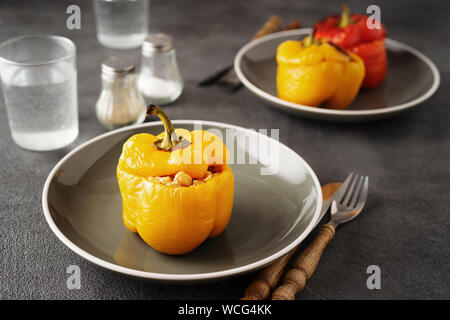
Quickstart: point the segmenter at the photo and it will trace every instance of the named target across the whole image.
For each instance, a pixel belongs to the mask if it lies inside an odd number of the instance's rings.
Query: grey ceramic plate
[[[408,109],[426,100],[437,90],[440,80],[439,72],[431,60],[418,51],[397,41],[386,39],[386,45],[388,57],[388,73],[386,81],[379,87],[371,90],[361,90],[357,97],[347,110],[335,110],[310,107],[286,101],[278,98],[276,88],[276,63],[275,56],[278,45],[285,40],[299,40],[309,33],[311,29],[299,29],[272,34],[253,41],[244,46],[235,57],[234,68],[237,75],[243,84],[252,92],[265,101],[274,106],[295,114],[310,118],[333,121],[364,121],[388,117]]]
[[[90,261],[102,267],[132,276],[162,281],[185,282],[214,279],[235,275],[261,268],[287,252],[302,241],[312,229],[319,216],[322,200],[320,185],[313,171],[303,159],[289,148],[268,137],[246,129],[215,122],[195,122],[191,120],[172,121],[176,127],[192,130],[195,123],[201,123],[204,130],[215,128],[221,131],[224,137],[226,128],[231,129],[235,137],[226,143],[230,148],[230,141],[237,146],[235,157],[244,149],[248,164],[231,164],[235,177],[235,196],[232,217],[226,231],[216,238],[208,240],[191,253],[181,256],[169,256],[157,252],[143,242],[139,236],[127,230],[123,224],[121,214],[122,205],[116,177],[116,167],[122,145],[131,135],[142,132],[157,134],[163,131],[161,123],[148,123],[116,130],[97,137],[81,145],[64,157],[50,173],[43,190],[43,210],[48,223],[58,238],[73,251]],[[265,143],[273,143],[274,150],[279,150],[279,158],[275,152],[268,156],[249,154],[244,147],[246,142],[239,138],[244,136],[257,137]],[[270,175],[260,175],[261,168],[275,172]]]

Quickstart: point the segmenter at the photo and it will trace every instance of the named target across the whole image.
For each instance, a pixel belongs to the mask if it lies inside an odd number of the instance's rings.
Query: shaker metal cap
[[[163,52],[171,50],[173,47],[173,40],[171,36],[167,34],[161,33],[155,33],[147,36],[142,45],[142,48],[143,52]]]
[[[135,67],[134,65],[131,61],[126,58],[117,56],[112,56],[103,62],[101,66],[102,73],[114,76],[115,75],[125,75],[131,73],[135,71]]]

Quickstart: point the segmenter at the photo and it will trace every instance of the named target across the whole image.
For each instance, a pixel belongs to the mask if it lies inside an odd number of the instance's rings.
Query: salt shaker
[[[145,118],[146,106],[144,101],[137,88],[135,72],[135,66],[125,58],[121,57],[111,57],[102,63],[101,69],[102,73],[102,91],[96,103],[96,114],[100,123],[109,129],[113,129],[133,124],[142,123]]]
[[[148,104],[168,104],[173,102],[181,95],[183,88],[183,82],[178,67],[176,59],[176,55],[172,39],[169,35],[161,33],[157,33],[147,36],[142,45],[142,58],[141,69],[139,74],[138,83],[139,90]]]

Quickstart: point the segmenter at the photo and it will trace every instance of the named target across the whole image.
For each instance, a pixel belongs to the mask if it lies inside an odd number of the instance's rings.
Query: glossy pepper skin
[[[168,151],[158,149],[154,144],[157,140],[165,138],[166,131],[157,136],[145,133],[138,134],[131,137],[124,144],[117,168],[117,176],[122,197],[124,225],[132,232],[137,232],[146,243],[155,249],[166,254],[177,255],[186,253],[193,250],[209,237],[214,237],[220,234],[228,224],[233,206],[234,178],[231,169],[226,163],[229,153],[226,147],[220,139],[210,132],[198,130],[190,132],[184,129],[175,129],[174,133],[188,143],[185,146]],[[211,165],[218,174],[201,184],[194,184],[186,187],[178,185],[165,185],[155,181],[155,177],[173,175],[181,171],[185,172],[193,178],[202,178]]]
[[[361,57],[364,62],[366,73],[362,86],[363,88],[368,89],[377,87],[385,80],[387,72],[387,56],[384,42],[386,35],[385,27],[380,22],[380,28],[369,29],[367,24],[368,16],[357,14],[349,15],[348,7],[344,6],[344,10],[342,15],[333,15],[317,23],[314,27],[316,29],[315,38],[325,40],[335,44]]]
[[[326,42],[312,41],[310,36],[301,41],[285,41],[278,46],[276,58],[278,63],[277,74],[277,89],[279,98],[292,102],[315,107],[324,106],[335,109],[344,109],[353,101],[358,92],[364,77],[364,66],[362,60],[356,55],[342,50]]]

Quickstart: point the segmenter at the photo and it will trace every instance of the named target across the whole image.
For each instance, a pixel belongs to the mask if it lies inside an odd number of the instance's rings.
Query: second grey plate
[[[269,35],[253,41],[244,46],[235,57],[234,66],[235,71],[240,80],[250,91],[263,100],[276,107],[301,116],[322,120],[346,122],[365,121],[388,117],[416,106],[430,97],[438,89],[440,78],[438,70],[431,60],[415,49],[392,39],[386,39],[386,46],[388,57],[388,71],[387,78],[381,86],[371,90],[361,90],[349,108],[344,110],[337,110],[312,107],[289,102],[278,98],[276,87],[276,50],[279,44],[287,40],[299,40],[309,33],[311,29],[304,29],[285,31]]]

